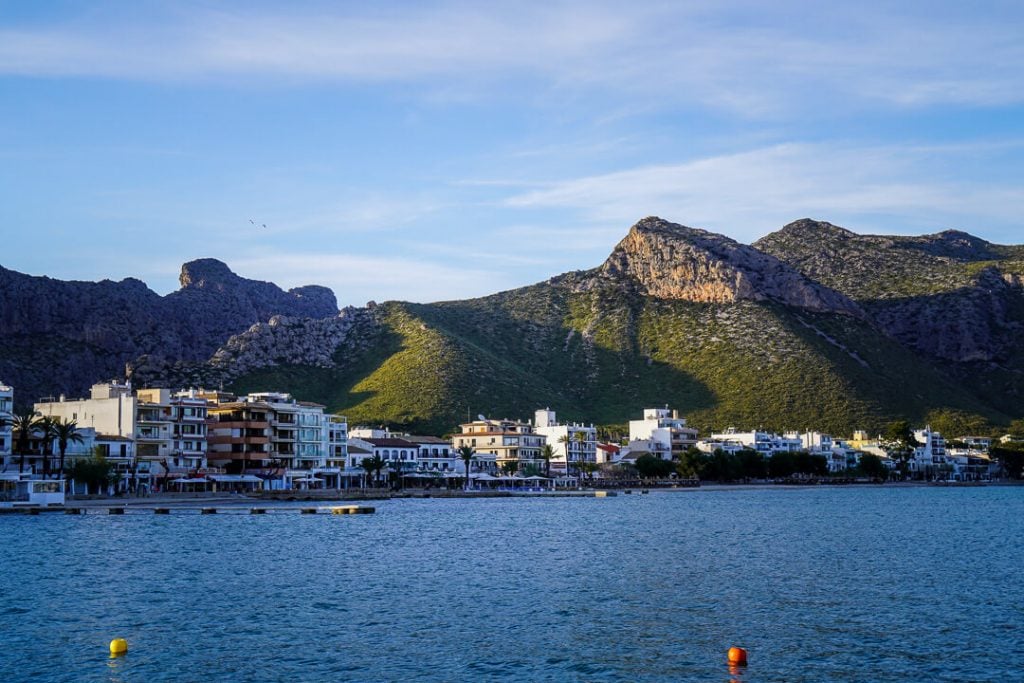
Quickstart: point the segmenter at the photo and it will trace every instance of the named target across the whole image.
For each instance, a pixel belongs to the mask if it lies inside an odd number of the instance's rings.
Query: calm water
[[[0,681],[358,681],[431,680],[730,681],[1024,681],[1024,487],[974,489],[841,488],[696,491],[598,499],[406,500],[378,503],[378,514],[361,516],[238,515],[0,516],[3,580],[0,584]],[[724,666],[724,652],[733,643],[748,648],[751,666],[734,676]],[[110,661],[105,649],[113,636],[125,636],[132,646],[128,657]]]

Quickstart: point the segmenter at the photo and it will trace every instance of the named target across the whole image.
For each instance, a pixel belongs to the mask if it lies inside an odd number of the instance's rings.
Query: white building
[[[925,429],[915,430],[914,437],[919,444],[914,450],[914,454],[908,464],[911,472],[925,479],[944,478],[952,469],[952,463],[947,461],[947,456],[945,440],[940,433],[932,430],[929,425]]]
[[[634,442],[647,442],[647,451],[663,459],[670,459],[696,445],[698,430],[688,427],[684,418],[680,418],[676,410],[671,410],[667,407],[644,409],[642,420],[633,420],[629,422],[629,448],[637,452],[642,447],[639,443],[634,449]]]
[[[13,387],[6,385],[0,382],[0,464],[7,465],[11,458],[13,450],[13,445],[12,441],[13,437],[12,425],[13,415],[13,403],[14,391]]]
[[[62,395],[56,401],[45,400],[35,404],[35,410],[42,416],[75,421],[80,429],[92,429],[97,435],[122,437],[133,440],[140,472],[158,475],[168,472],[184,472],[207,468],[207,419],[208,401],[194,391],[172,393],[169,389],[155,388],[133,390],[130,383],[121,384],[112,382],[92,385],[89,398],[68,399]]]
[[[338,477],[337,488],[340,488],[348,482],[342,480],[345,476],[349,456],[348,449],[349,436],[347,418],[340,415],[326,415],[327,425],[327,459],[326,466],[321,471],[327,479]]]
[[[699,440],[696,444],[696,448],[705,453],[714,453],[720,450],[726,453],[734,454],[747,448],[744,444],[737,440],[716,438],[711,438]]]
[[[418,447],[417,461],[418,469],[428,472],[453,472],[458,469],[457,464],[461,464],[461,460],[454,455],[450,441],[438,437],[428,436],[404,435],[404,439],[414,444]]]
[[[362,459],[368,457],[379,457],[384,463],[388,472],[415,472],[419,467],[419,445],[403,438],[388,437],[384,438],[364,438],[353,437],[349,440],[350,450],[360,454],[351,456],[351,462],[354,472],[364,471],[361,467]],[[365,450],[369,455],[362,454]]]
[[[135,438],[138,399],[133,395],[131,383],[121,384],[112,382],[96,384],[92,386],[89,398],[69,399],[62,395],[57,400],[47,399],[34,404],[34,410],[43,416],[75,421],[80,429],[90,428],[101,434]]]
[[[830,435],[812,431],[800,433],[790,432],[785,434],[784,438],[788,440],[798,439],[801,443],[801,449],[813,455],[824,457],[827,461],[829,472],[844,472],[849,467],[847,450],[836,442]]]
[[[991,437],[977,436],[965,436],[960,440],[970,449],[987,453],[991,447],[993,440]]]
[[[535,432],[545,437],[547,445],[551,445],[555,455],[550,462],[551,474],[568,475],[570,469],[578,469],[576,463],[597,463],[597,432],[595,426],[578,423],[558,424],[555,411],[546,408],[535,412]]]
[[[724,432],[712,434],[708,442],[719,443],[738,444],[743,449],[754,450],[760,453],[765,457],[769,457],[779,452],[797,452],[805,450],[804,442],[798,435],[792,434],[784,435],[758,430],[746,432],[740,432],[730,428]]]
[[[122,492],[131,489],[133,479],[142,484],[150,484],[148,474],[139,472],[135,455],[135,444],[132,438],[97,433],[94,428],[84,428],[77,431],[82,438],[80,443],[69,442],[65,456],[65,466],[70,467],[77,459],[90,459],[98,454],[114,465],[114,472],[118,477],[117,483],[113,485],[114,492]],[[84,486],[71,480],[67,489],[69,494],[86,493]],[[55,441],[53,448],[53,453],[60,453]]]
[[[473,467],[477,471],[495,473],[506,463],[513,462],[520,468],[529,465],[543,468],[544,464],[540,457],[541,449],[545,443],[545,437],[536,433],[532,423],[506,419],[498,420],[480,416],[478,420],[460,425],[461,433],[453,435],[452,446],[455,451],[464,446],[472,448],[475,452]]]

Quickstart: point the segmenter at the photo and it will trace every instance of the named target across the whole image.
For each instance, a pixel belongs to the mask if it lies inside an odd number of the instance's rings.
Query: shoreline
[[[820,483],[816,484],[736,483],[703,483],[699,486],[674,487],[592,488],[561,491],[472,491],[450,490],[446,491],[414,489],[399,491],[358,490],[354,491],[285,491],[268,494],[182,493],[154,494],[144,497],[68,497],[65,506],[82,507],[156,507],[199,503],[242,504],[246,505],[309,502],[370,501],[416,499],[462,499],[594,497],[596,492],[603,491],[620,495],[642,495],[641,492],[660,493],[705,492],[770,489],[789,490],[813,490],[823,488],[847,488],[851,486],[878,488],[974,488],[991,486],[1002,487],[1024,486],[1024,482],[1001,481],[973,483],[903,482],[840,484]]]

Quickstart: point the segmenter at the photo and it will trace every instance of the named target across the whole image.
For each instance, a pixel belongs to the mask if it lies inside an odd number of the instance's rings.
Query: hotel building
[[[698,430],[687,426],[686,419],[678,417],[678,411],[665,408],[644,409],[642,420],[630,420],[629,425],[629,437],[631,450],[638,450],[633,448],[633,442],[644,442],[642,449],[662,459],[669,460],[696,445]]]
[[[478,420],[460,425],[461,433],[453,436],[452,445],[455,451],[464,446],[469,446],[475,450],[477,467],[482,471],[496,472],[505,462],[517,461],[520,467],[531,464],[542,468],[543,462],[540,458],[540,451],[545,442],[545,436],[536,433],[533,426],[527,422],[488,419],[481,416]]]
[[[578,469],[577,463],[586,462],[597,463],[597,434],[595,426],[575,423],[567,424],[558,424],[555,411],[546,408],[535,412],[535,431],[546,438],[547,444],[553,447],[555,456],[551,459],[550,466],[552,474],[566,475],[573,469]]]

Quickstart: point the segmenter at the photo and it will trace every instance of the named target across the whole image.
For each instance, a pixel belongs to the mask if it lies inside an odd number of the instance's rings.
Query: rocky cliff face
[[[1007,357],[1024,324],[1017,315],[1021,293],[1019,269],[1015,265],[1021,249],[996,245],[963,232],[952,230],[926,236],[888,236],[860,235],[827,223],[805,219],[794,222],[756,242],[754,246],[792,265],[807,276],[826,283],[855,299],[884,331],[916,351],[935,359],[954,363],[997,362]]]
[[[322,287],[304,287],[285,292],[273,284],[240,278],[220,261],[205,259],[183,265],[180,291],[161,297],[137,280],[90,282],[63,281],[31,276],[0,268],[0,376],[17,388],[19,401],[29,401],[42,395],[81,392],[94,382],[122,374],[125,362],[142,355],[189,361],[205,360],[233,335],[243,332],[252,325],[278,315],[320,318],[338,315],[334,294]],[[61,366],[61,372],[50,371],[47,366]]]
[[[143,355],[127,364],[127,376],[138,386],[156,384],[172,386],[217,386],[230,383],[238,377],[259,369],[291,365],[328,369],[337,367],[346,360],[343,351],[350,355],[361,351],[374,340],[378,322],[370,309],[348,307],[335,316],[324,318],[306,318],[275,315],[267,322],[255,324],[243,332],[232,336],[203,363],[151,355]]]
[[[842,294],[816,283],[776,258],[723,236],[671,223],[655,217],[648,217],[634,225],[599,270],[604,277],[632,281],[641,293],[663,299],[710,303],[731,303],[741,301],[772,301],[817,312],[833,312],[856,316],[863,315],[858,306]]]

